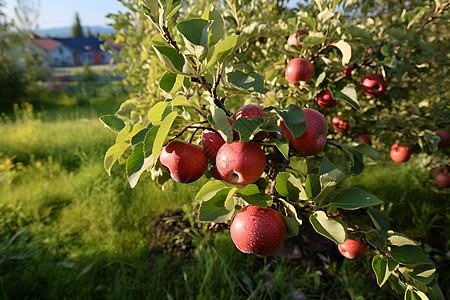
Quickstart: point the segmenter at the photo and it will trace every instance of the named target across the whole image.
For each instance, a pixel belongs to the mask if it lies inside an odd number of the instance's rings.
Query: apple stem
[[[361,239],[361,241],[370,246],[371,246],[367,241],[365,238],[365,236],[349,219],[341,212],[343,211],[339,211],[339,215],[342,220],[349,226],[350,226],[353,230]]]

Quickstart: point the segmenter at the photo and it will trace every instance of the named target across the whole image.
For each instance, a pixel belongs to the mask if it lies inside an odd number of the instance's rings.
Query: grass
[[[343,260],[332,262],[329,269],[323,272],[305,269],[295,262],[277,257],[262,258],[246,255],[236,250],[227,231],[212,234],[205,225],[195,224],[196,209],[188,206],[200,186],[171,183],[164,192],[155,188],[149,178],[145,176],[133,190],[128,186],[122,166],[115,166],[111,177],[103,170],[103,156],[115,137],[96,120],[99,113],[94,106],[68,107],[62,110],[44,108],[37,113],[28,106],[3,120],[0,129],[0,299],[288,299],[303,292],[309,299],[397,299],[387,288],[379,289],[371,271],[370,254],[357,261]],[[441,282],[448,286],[445,252],[448,248],[448,195],[433,188],[428,174],[410,163],[393,168],[388,164],[368,168],[354,184],[363,184],[385,201],[385,209],[391,215],[393,227],[424,241],[429,253],[440,264]],[[185,213],[180,225],[163,237],[156,231],[153,220],[164,212],[181,208]],[[177,252],[169,252],[163,243],[188,246]],[[168,217],[162,220],[168,224],[177,220]],[[404,214],[412,208],[413,214]]]

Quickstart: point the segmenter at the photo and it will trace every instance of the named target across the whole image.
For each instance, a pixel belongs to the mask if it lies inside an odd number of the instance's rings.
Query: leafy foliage
[[[378,136],[380,146],[401,139],[416,146],[415,152],[436,153],[439,140],[429,124],[439,127],[448,125],[448,107],[441,101],[446,96],[435,94],[410,108],[409,103],[423,96],[415,83],[428,80],[422,69],[439,63],[432,40],[438,39],[434,30],[443,24],[438,22],[429,23],[447,8],[448,4],[421,2],[416,6],[404,7],[401,15],[377,15],[374,3],[363,4],[358,1],[315,1],[311,4],[299,5],[299,9],[289,9],[279,2],[225,1],[225,8],[218,2],[199,13],[204,1],[193,4],[180,1],[166,1],[144,0],[139,10],[155,28],[145,25],[135,4],[125,3],[136,15],[114,16],[116,26],[130,32],[139,21],[142,30],[130,35],[119,33],[115,41],[128,44],[122,55],[138,63],[128,69],[130,78],[138,78],[139,97],[125,101],[132,106],[124,116],[120,109],[115,118],[106,115],[102,121],[117,134],[116,144],[109,149],[105,158],[105,168],[109,174],[114,162],[126,160],[129,185],[134,187],[143,173],[149,172],[156,185],[161,186],[170,178],[158,162],[159,153],[165,144],[175,139],[197,142],[199,129],[209,128],[219,133],[229,143],[239,135],[240,141],[253,141],[260,144],[266,155],[266,165],[263,176],[251,185],[237,186],[214,179],[207,181],[197,194],[194,203],[200,205],[198,218],[200,222],[229,223],[241,206],[252,205],[275,208],[283,215],[290,236],[297,234],[302,222],[302,215],[308,215],[314,230],[341,245],[349,236],[349,230],[376,252],[372,265],[380,286],[388,282],[397,293],[404,294],[406,299],[444,299],[436,280],[434,264],[414,241],[403,234],[392,231],[385,212],[372,207],[382,204],[381,200],[362,188],[349,186],[348,179],[362,173],[365,165],[382,159],[380,153],[370,146],[354,141],[353,134],[366,132]],[[350,120],[350,133],[329,132],[327,149],[311,157],[300,157],[280,132],[279,123],[281,118],[295,138],[301,137],[308,128],[301,107],[313,107],[315,95],[327,88],[340,104],[324,112],[329,122],[334,114]],[[314,64],[315,73],[311,81],[289,84],[283,76],[287,61],[298,56],[307,59]],[[390,83],[387,92],[373,97],[361,88],[361,79],[370,74],[379,74]],[[262,104],[264,114],[251,119],[242,118],[229,122],[233,110],[243,103]],[[343,210],[351,211],[366,209],[372,224],[362,230],[348,219]],[[295,33],[301,27],[308,32],[297,37],[298,45],[286,45],[286,35]],[[351,76],[341,75],[343,66],[351,67]],[[160,35],[149,40],[148,34],[156,32]],[[298,166],[304,166],[307,172],[299,171]],[[135,44],[140,51],[133,53]],[[431,20],[424,17],[431,12]],[[131,145],[132,153],[126,151]]]

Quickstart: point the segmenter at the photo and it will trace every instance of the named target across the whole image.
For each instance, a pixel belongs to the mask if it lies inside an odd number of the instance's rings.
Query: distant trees
[[[84,33],[82,28],[80,18],[77,12],[75,15],[75,19],[74,23],[72,27],[71,34],[72,37],[84,37]]]
[[[8,20],[2,10],[4,3],[0,0],[0,96],[0,108],[10,108],[13,104],[21,101],[29,94],[30,88],[38,79],[45,75],[41,67],[42,63],[42,57],[36,54],[36,50],[33,46],[32,40],[34,36],[21,27],[26,25],[31,27],[32,24],[26,16],[29,11],[27,5],[32,2],[23,1],[19,1],[18,6],[15,11],[18,20],[21,26],[15,24]]]

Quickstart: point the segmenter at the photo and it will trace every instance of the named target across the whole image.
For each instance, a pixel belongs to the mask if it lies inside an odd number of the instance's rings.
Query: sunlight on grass
[[[195,222],[197,209],[189,206],[202,184],[202,180],[191,185],[186,185],[169,181],[163,191],[155,187],[148,174],[144,174],[135,188],[131,189],[127,181],[123,165],[115,165],[110,177],[103,168],[103,156],[114,140],[114,134],[103,127],[94,111],[74,109],[67,111],[44,111],[37,113],[26,106],[12,118],[2,118],[0,129],[0,294],[9,299],[39,298],[44,299],[83,298],[140,299],[288,299],[290,295],[304,293],[311,298],[338,299],[386,299],[391,295],[388,289],[380,291],[375,282],[366,272],[370,267],[370,255],[357,261],[334,262],[325,273],[302,268],[294,262],[277,257],[261,258],[244,254],[236,250],[228,231],[213,233]],[[444,227],[444,213],[436,210],[444,204],[445,195],[431,193],[427,188],[431,184],[429,174],[417,171],[413,165],[403,165],[396,168],[382,165],[368,168],[354,183],[363,185],[380,198],[385,200],[384,209],[389,213],[397,213],[395,226],[419,237],[442,236],[442,242],[449,229]],[[191,243],[191,249],[178,253],[162,248],[153,220],[165,212],[181,208],[185,213],[186,223],[180,232],[167,232],[165,238],[174,243]],[[399,213],[412,205],[413,217]]]

